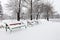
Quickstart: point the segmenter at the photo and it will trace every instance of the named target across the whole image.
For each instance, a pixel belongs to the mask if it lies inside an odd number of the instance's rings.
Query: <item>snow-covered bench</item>
[[[27,23],[27,25],[35,25],[39,23],[37,20],[28,20]]]
[[[25,27],[26,28],[25,24],[22,22],[18,22],[14,23],[5,23],[6,27],[5,25],[6,32],[8,29],[11,31],[14,29],[21,28],[21,27]]]

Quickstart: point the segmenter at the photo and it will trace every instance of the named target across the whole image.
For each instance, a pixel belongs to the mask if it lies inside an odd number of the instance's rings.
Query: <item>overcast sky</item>
[[[60,5],[59,5],[60,4],[60,0],[49,0],[53,5],[56,11],[60,14]],[[0,0],[2,3],[3,7],[5,3],[7,3],[8,0]],[[45,0],[46,1],[46,0]],[[4,8],[4,7],[3,8]],[[6,11],[5,12],[6,12]]]
[[[58,10],[59,15],[60,13],[60,0],[54,0],[54,5],[57,12]]]

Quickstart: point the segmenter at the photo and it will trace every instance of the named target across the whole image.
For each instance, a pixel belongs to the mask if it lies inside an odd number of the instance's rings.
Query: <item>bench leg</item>
[[[7,28],[10,30],[11,33],[13,31],[9,28]]]
[[[12,32],[12,28],[11,30],[9,26],[8,28],[10,32]]]
[[[26,25],[25,28],[27,28]]]
[[[7,33],[7,28],[6,31]]]

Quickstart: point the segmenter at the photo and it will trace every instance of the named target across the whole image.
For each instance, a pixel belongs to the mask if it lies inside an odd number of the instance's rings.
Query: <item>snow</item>
[[[60,23],[59,22],[55,22],[49,21],[49,22],[43,19],[41,20],[42,19],[38,20],[40,22],[38,23],[40,24],[29,27],[28,25],[26,29],[21,29],[14,31],[10,33],[11,32],[6,32],[5,29],[1,28],[3,29],[0,29],[0,39],[3,40],[60,40]]]
[[[59,22],[55,22],[56,20],[50,20],[49,22],[43,19],[44,20],[39,20],[38,19],[39,23],[40,24],[29,27],[28,25],[26,29],[22,29],[15,31],[11,33],[10,32],[6,32],[5,29],[1,28],[3,29],[0,28],[0,40],[60,40],[60,22],[58,21]],[[57,10],[60,15],[60,8],[59,10],[60,6],[59,4],[60,0],[54,0],[54,5],[52,5],[56,8],[54,9]],[[2,5],[4,10],[3,10],[5,14],[9,15],[10,17],[11,13],[10,16],[7,11],[5,9],[5,3],[7,3],[7,0],[0,0],[2,1]],[[0,25],[4,25],[5,22],[9,22],[7,23],[12,22],[12,20],[4,20],[2,24],[0,20]],[[26,21],[22,20],[27,26],[26,20],[24,20]],[[13,22],[16,22],[16,20],[13,20]],[[51,21],[55,21],[53,22]]]

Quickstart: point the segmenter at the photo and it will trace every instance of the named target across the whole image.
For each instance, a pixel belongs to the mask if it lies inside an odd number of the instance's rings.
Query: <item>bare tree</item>
[[[36,17],[37,15],[36,19],[38,19],[42,12],[41,7],[40,9],[41,4],[40,2],[40,5],[37,5],[37,10],[36,8],[37,12],[37,14]]]
[[[46,20],[49,21],[49,16],[52,15],[53,15],[54,11],[53,12],[53,7],[50,3],[44,4],[44,2],[41,6],[41,9],[42,13],[47,14],[44,16],[48,19]]]
[[[20,18],[20,11],[21,5],[20,7],[21,3],[21,0],[19,0],[19,8],[17,14],[17,19],[19,22]]]
[[[32,0],[31,1],[31,14],[30,15],[32,21]]]
[[[21,4],[23,5],[22,6],[26,8],[27,8],[28,12],[27,10],[27,13],[32,21],[33,18],[35,18],[35,15],[40,13],[37,11],[39,11],[38,8],[39,10],[38,5],[38,4],[41,5],[39,4],[40,2],[39,1],[41,0],[22,0],[25,2]],[[25,3],[25,4],[24,5],[24,3]],[[38,3],[38,2],[39,2],[39,3]]]
[[[7,9],[12,10],[14,13],[15,17],[16,15],[15,14],[17,14],[17,18],[18,22],[20,20],[21,8],[22,7],[28,8],[26,9],[30,11],[29,14],[30,13],[31,14],[31,18],[32,20],[32,0],[9,0],[8,3],[9,4],[6,4]],[[22,2],[21,3],[21,1],[22,1]],[[24,4],[25,3],[27,4]],[[30,9],[31,9],[31,10],[30,10]]]
[[[20,7],[21,3],[21,0],[9,0],[8,3],[7,5],[6,3],[6,9],[10,10],[11,12],[11,9],[16,17],[15,13],[16,15],[17,13],[17,19],[19,22],[20,18],[20,9],[21,5]]]
[[[4,19],[3,18],[3,11],[1,3],[1,0],[0,3],[0,20]]]
[[[33,5],[33,13],[36,13],[36,18],[37,20],[42,12],[41,8],[40,8],[42,3],[41,0],[36,0]]]
[[[30,20],[34,19],[32,17],[32,1],[34,0],[25,0],[23,1],[27,4],[23,6],[26,7],[28,11],[27,14],[28,12],[30,16]]]

